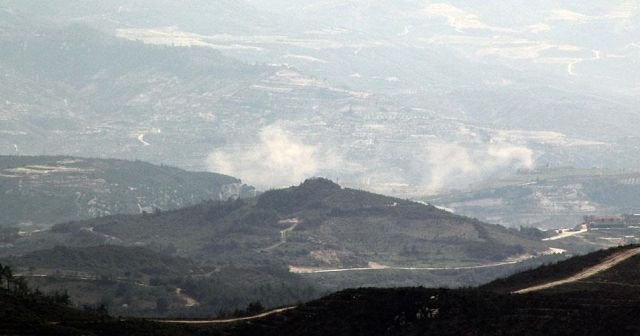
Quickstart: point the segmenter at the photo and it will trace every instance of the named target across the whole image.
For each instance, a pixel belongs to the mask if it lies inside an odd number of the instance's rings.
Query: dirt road
[[[435,271],[458,270],[467,270],[489,268],[497,267],[516,264],[522,262],[519,260],[512,260],[514,261],[509,261],[486,264],[469,266],[449,267],[400,267],[388,266],[366,267],[354,268],[332,269],[318,269],[290,266],[288,270],[292,273],[301,274],[332,273],[345,272],[371,271],[390,270],[417,271]]]
[[[290,310],[291,310],[297,307],[295,306],[280,308],[272,310],[259,314],[253,316],[236,318],[227,319],[205,320],[156,320],[154,321],[164,323],[187,324],[218,324],[231,323],[243,321],[252,320],[258,319],[273,315]]]
[[[588,232],[588,229],[586,225],[582,225],[578,231],[574,231],[573,229],[562,229],[558,235],[551,237],[542,239],[542,241],[552,241],[560,239],[562,239]]]
[[[516,256],[500,262],[476,265],[451,267],[406,267],[388,266],[373,262],[369,262],[369,267],[346,268],[336,269],[322,269],[306,267],[289,266],[289,272],[297,274],[335,273],[340,272],[354,272],[371,271],[390,270],[413,271],[436,271],[459,270],[470,270],[477,269],[492,268],[516,264],[535,258],[536,255],[526,254],[524,255]],[[565,253],[566,250],[555,248],[550,248],[546,251],[541,253],[543,255],[548,255]]]
[[[582,280],[592,276],[610,269],[624,261],[636,255],[640,254],[640,248],[634,248],[628,250],[622,251],[609,257],[600,263],[585,269],[579,273],[567,278],[561,280],[553,281],[547,283],[526,288],[514,292],[512,293],[520,294],[538,291],[558,286]]]
[[[198,306],[200,303],[192,297],[188,295],[184,292],[182,288],[176,288],[175,292],[178,297],[180,297],[183,302],[185,307],[189,307]]]
[[[287,228],[280,231],[280,242],[266,248],[262,249],[264,251],[269,251],[274,249],[285,244],[286,244],[289,233],[293,231],[298,225],[301,221],[297,218],[290,218],[292,219],[288,219],[279,221],[279,224],[287,224],[291,225],[291,226]]]

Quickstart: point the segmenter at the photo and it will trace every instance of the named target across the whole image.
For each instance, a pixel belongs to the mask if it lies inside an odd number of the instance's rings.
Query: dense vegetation
[[[10,264],[33,270],[43,269],[47,270],[64,271],[79,270],[110,278],[115,278],[129,275],[148,276],[187,274],[201,272],[190,260],[160,253],[141,247],[127,247],[110,245],[82,248],[75,248],[60,246],[50,249],[34,251],[23,256],[10,258]]]
[[[198,267],[191,260],[139,247],[105,246],[83,248],[58,247],[32,252],[20,257],[11,257],[6,261],[33,286],[46,293],[61,291],[67,292],[75,306],[102,304],[114,314],[132,316],[177,316],[208,317],[231,314],[236,310],[255,302],[270,307],[317,298],[321,293],[318,288],[310,283],[288,273],[287,269],[267,261],[261,266],[252,268],[232,267]]]
[[[638,247],[634,245],[627,245],[618,247],[600,250],[586,255],[574,257],[570,259],[554,263],[547,264],[533,269],[517,273],[505,278],[498,279],[480,287],[480,288],[497,292],[508,293],[512,291],[566,278],[581,271],[586,268],[597,264],[613,254],[631,248]],[[626,277],[625,282],[633,280],[633,277]],[[623,267],[614,268],[633,269],[633,267]],[[638,260],[637,257],[631,260]]]
[[[87,221],[62,223],[53,227],[51,231],[20,240],[14,245],[14,251],[26,251],[52,247],[60,244],[80,246],[89,246],[104,243],[123,245],[143,245],[159,250],[164,250],[203,261],[226,264],[256,264],[255,260],[281,260],[287,265],[315,267],[360,267],[371,261],[393,265],[461,265],[501,260],[519,254],[544,250],[538,239],[520,231],[483,223],[476,220],[451,214],[434,207],[351,189],[344,189],[327,180],[308,180],[298,187],[267,192],[254,199],[219,202],[214,201],[183,209],[136,216],[110,216]],[[282,241],[282,230],[288,230],[286,241]],[[180,236],[174,233],[180,229]]]
[[[354,336],[383,335],[569,335],[633,335],[640,333],[640,323],[637,318],[640,297],[611,296],[606,292],[591,293],[587,296],[580,292],[551,295],[540,294],[520,295],[509,295],[471,289],[452,290],[416,288],[400,288],[396,289],[358,289],[344,291],[304,305],[293,311],[236,328],[229,335],[287,335],[291,336],[336,335]]]
[[[194,335],[185,328],[180,328],[164,324],[158,324],[141,320],[131,319],[119,319],[109,316],[107,309],[103,306],[86,306],[81,310],[69,307],[69,296],[65,293],[55,293],[47,296],[39,290],[31,290],[23,278],[13,276],[11,268],[0,264],[0,334],[5,335],[162,335]],[[208,333],[214,335],[217,333]]]

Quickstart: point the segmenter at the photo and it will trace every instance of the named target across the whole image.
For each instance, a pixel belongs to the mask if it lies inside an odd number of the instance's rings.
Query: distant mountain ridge
[[[0,226],[21,226],[23,230],[30,231],[29,226],[45,226],[72,220],[79,220],[119,213],[151,213],[157,210],[167,210],[192,205],[205,200],[226,200],[230,198],[249,197],[254,195],[254,189],[245,185],[238,179],[221,174],[185,171],[177,168],[158,166],[138,161],[127,161],[111,159],[95,159],[60,156],[54,157],[0,156],[0,185],[3,193],[0,211],[3,215],[0,221]]]
[[[580,25],[549,18],[555,6],[566,7],[558,1],[531,5],[536,11],[523,11],[524,4],[508,4],[542,31],[532,32],[529,27],[509,27],[499,39],[492,38],[492,24],[478,26],[453,18],[457,15],[481,22],[505,18],[502,8],[485,8],[469,1],[429,5],[408,1],[387,3],[316,1],[306,5],[285,1],[261,4],[248,1],[205,2],[195,1],[49,1],[45,4],[31,0],[3,2],[0,42],[0,71],[6,78],[0,85],[3,97],[0,154],[65,154],[138,159],[196,170],[208,169],[242,177],[245,181],[262,188],[287,186],[313,175],[338,177],[350,186],[406,197],[465,187],[500,173],[535,164],[626,167],[637,166],[636,94],[619,81],[638,71],[633,61],[639,51],[631,44],[623,51],[618,44],[635,34],[610,30],[618,19],[608,17],[605,32],[621,38],[595,37],[616,43],[605,51],[590,45],[595,17]],[[288,176],[297,166],[293,157],[283,168],[271,162],[274,134],[286,148],[303,148],[310,164],[298,174]],[[439,158],[444,154],[471,158],[463,171]],[[578,40],[563,41],[565,32],[579,31]],[[615,80],[616,85],[601,85],[602,70],[607,80]],[[590,10],[616,7],[590,4]],[[625,76],[607,76],[609,70]],[[463,25],[459,32],[451,21]]]

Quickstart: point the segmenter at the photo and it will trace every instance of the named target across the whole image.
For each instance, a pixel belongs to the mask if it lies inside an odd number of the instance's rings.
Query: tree
[[[69,296],[67,291],[66,290],[63,292],[55,292],[52,297],[54,302],[54,303],[66,306],[69,306],[71,303],[70,296]]]
[[[257,301],[250,303],[247,307],[245,311],[246,311],[247,315],[251,315],[258,314],[264,311],[265,309],[263,305],[262,305],[260,301]]]
[[[20,277],[13,279],[13,291],[17,294],[21,295],[25,295],[29,294],[29,289],[27,283],[25,279],[21,277]]]
[[[157,299],[156,304],[156,311],[161,314],[163,314],[167,312],[169,307],[169,303],[166,297],[161,297]]]
[[[2,286],[4,282],[4,287],[7,291],[8,290],[10,289],[10,285],[13,281],[13,276],[11,268],[8,266],[4,266],[0,263],[0,286]]]

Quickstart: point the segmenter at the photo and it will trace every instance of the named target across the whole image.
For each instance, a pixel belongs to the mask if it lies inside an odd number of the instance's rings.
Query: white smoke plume
[[[300,183],[307,178],[315,176],[320,173],[340,166],[342,161],[340,157],[319,145],[306,144],[296,136],[288,132],[278,125],[271,125],[260,130],[258,142],[246,148],[232,150],[218,150],[209,154],[207,162],[209,170],[241,178],[244,182],[262,189],[290,186]]]
[[[427,158],[423,188],[428,194],[434,194],[450,188],[464,188],[470,184],[479,182],[491,175],[506,169],[523,168],[531,168],[534,162],[532,150],[526,147],[507,144],[492,144],[487,146],[470,148],[456,143],[443,143],[431,145],[427,148]]]

